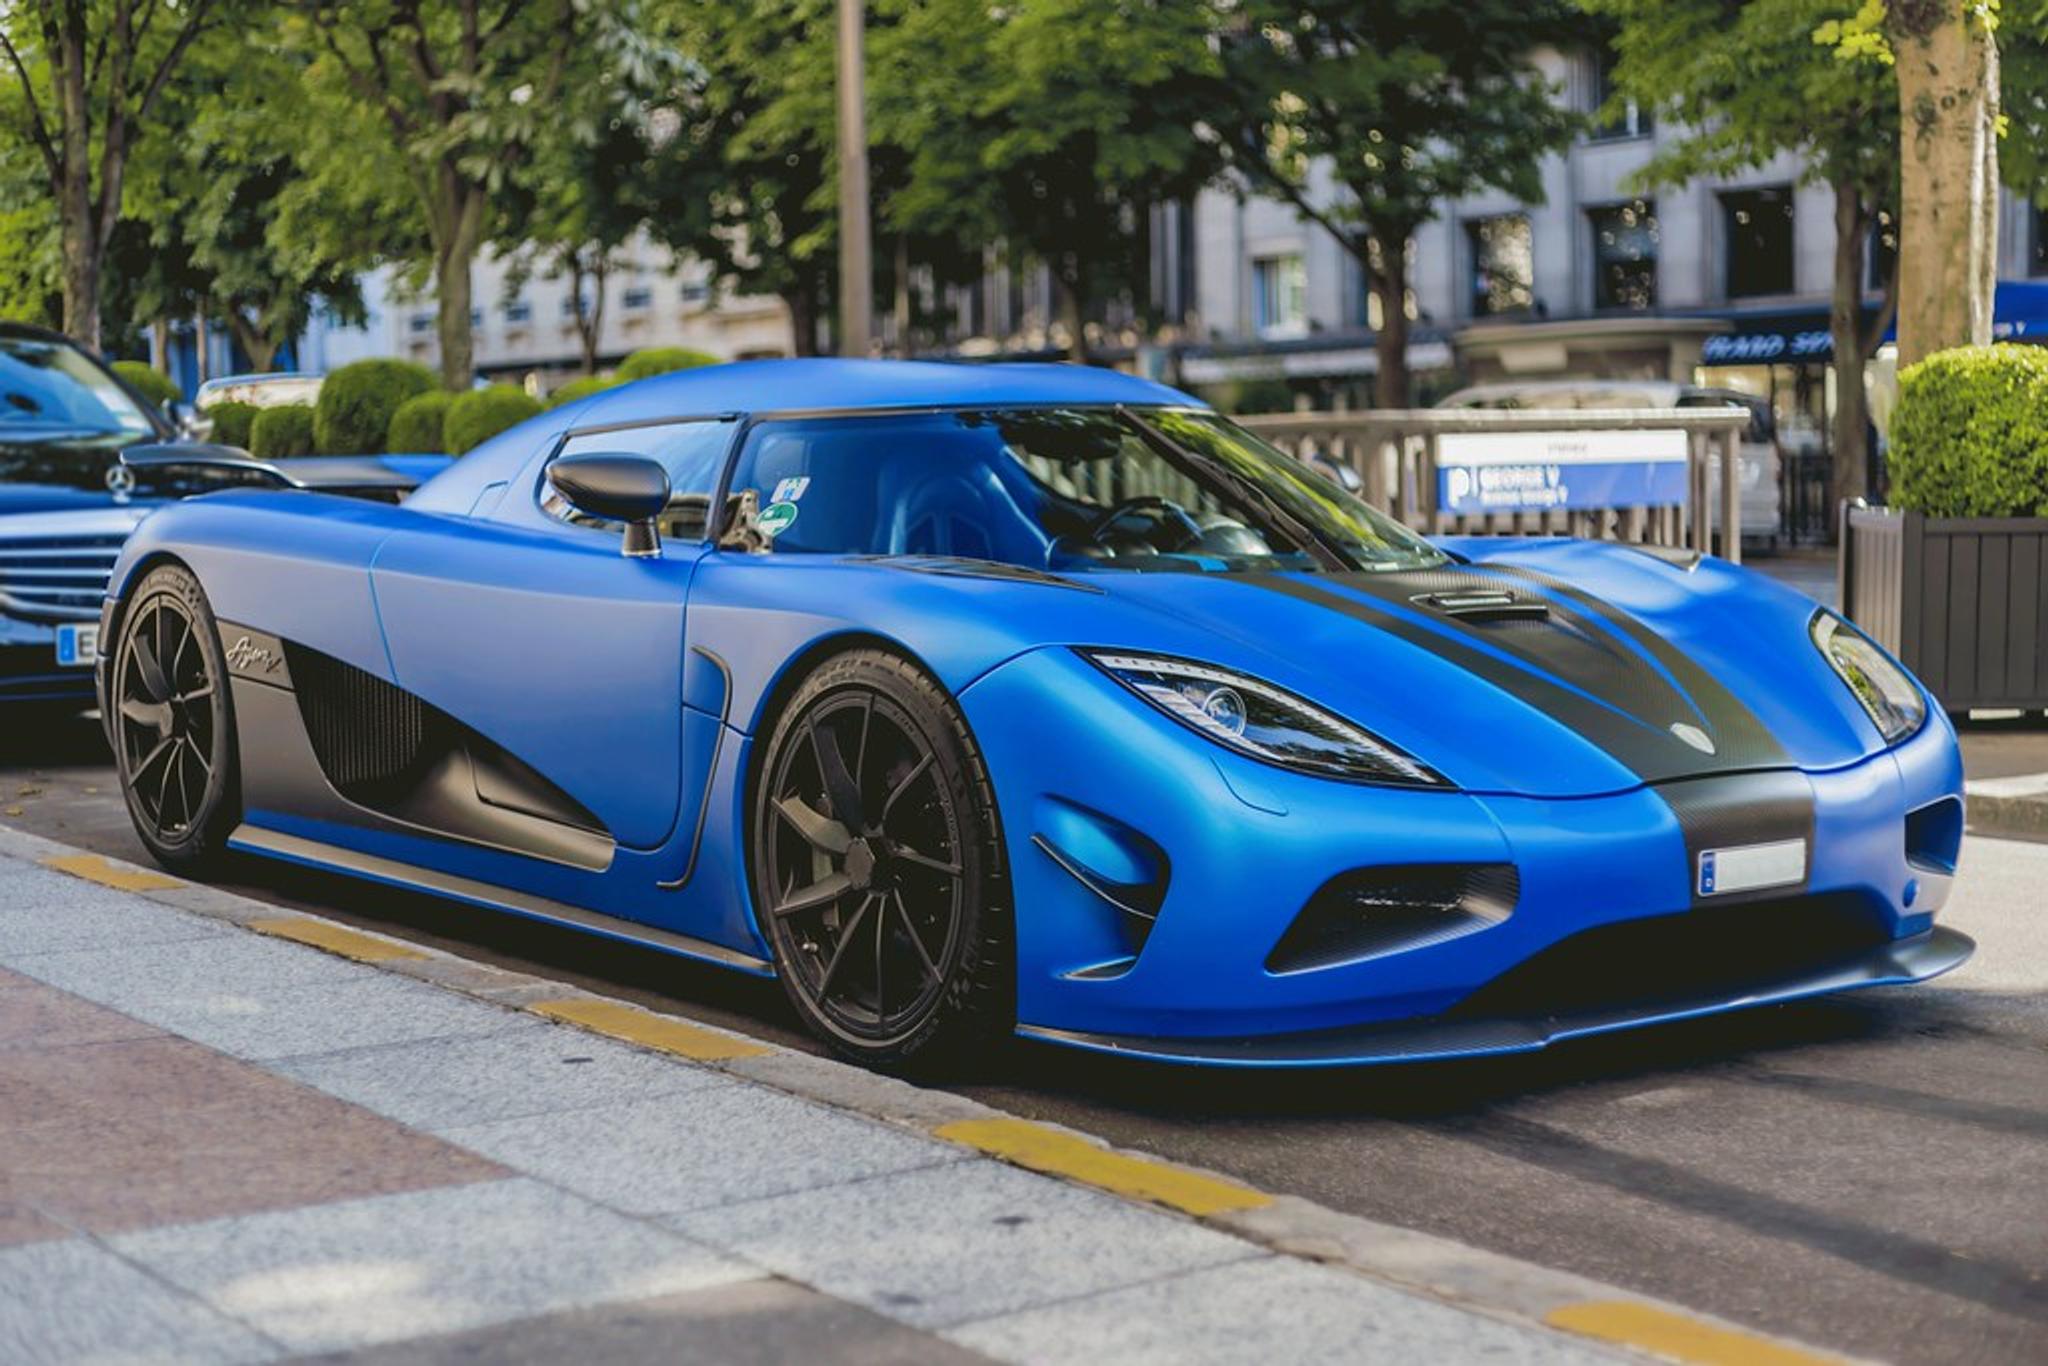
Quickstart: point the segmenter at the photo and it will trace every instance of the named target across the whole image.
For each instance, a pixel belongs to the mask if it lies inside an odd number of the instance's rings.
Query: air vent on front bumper
[[[1519,892],[1519,878],[1512,864],[1435,864],[1362,868],[1342,874],[1325,884],[1310,900],[1268,956],[1266,969],[1277,974],[1308,971],[1433,945],[1500,923],[1513,911]]]
[[[97,619],[109,577],[127,533],[98,533],[39,536],[0,535],[0,611],[28,620],[53,621],[88,621]]]

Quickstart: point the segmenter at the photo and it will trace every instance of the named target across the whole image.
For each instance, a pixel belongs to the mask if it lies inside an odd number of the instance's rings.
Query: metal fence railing
[[[1727,559],[1739,560],[1741,539],[1739,443],[1752,416],[1743,408],[1730,406],[1631,410],[1379,410],[1244,416],[1237,421],[1281,449],[1325,468],[1355,472],[1357,492],[1370,503],[1424,534],[1566,535],[1711,551],[1718,543]]]

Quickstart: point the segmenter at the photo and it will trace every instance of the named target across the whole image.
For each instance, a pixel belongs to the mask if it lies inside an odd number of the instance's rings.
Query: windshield
[[[36,427],[82,432],[148,435],[155,431],[152,421],[107,373],[77,348],[61,342],[32,337],[0,336],[0,430]]]
[[[1326,478],[1211,413],[1166,409],[993,409],[766,421],[751,432],[734,473],[731,492],[754,503],[771,552],[951,556],[1063,571],[1155,570],[1216,571],[1419,568],[1444,563],[1446,555]]]

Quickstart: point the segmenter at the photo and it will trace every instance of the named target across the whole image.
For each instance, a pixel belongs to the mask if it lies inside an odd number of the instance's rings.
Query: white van
[[[1738,447],[1742,537],[1776,546],[1782,535],[1780,463],[1773,413],[1767,400],[1735,390],[1651,380],[1555,380],[1493,383],[1465,388],[1440,401],[1437,408],[1579,410],[1740,406],[1752,414]],[[1718,510],[1719,466],[1715,463],[1710,472],[1712,506]]]

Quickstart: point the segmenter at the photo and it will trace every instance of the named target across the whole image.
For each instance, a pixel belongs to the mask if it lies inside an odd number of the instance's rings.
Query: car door
[[[701,529],[734,423],[699,422],[650,425],[621,431],[572,433],[548,459],[567,453],[622,451],[654,457],[669,468],[674,494],[661,556],[623,556],[619,528],[588,519],[554,499],[544,484],[545,458],[520,476],[490,519],[437,516],[392,536],[379,553],[371,577],[397,683],[480,735],[585,809],[621,847],[645,850],[661,847],[700,792],[684,776],[701,773],[709,757],[685,752],[705,737],[684,725],[682,705],[686,610],[692,573],[705,550]]]

